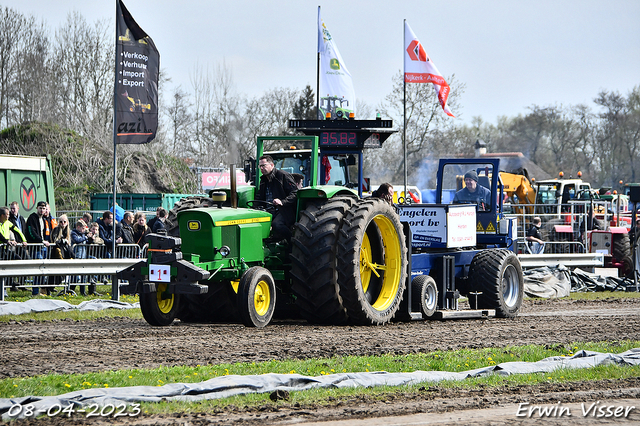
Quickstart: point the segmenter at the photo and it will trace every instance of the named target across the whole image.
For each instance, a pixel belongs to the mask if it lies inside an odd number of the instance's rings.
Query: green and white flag
[[[331,118],[336,118],[341,116],[348,117],[350,113],[355,113],[355,104],[356,100],[351,75],[346,67],[329,31],[321,18],[320,7],[318,7],[318,43],[319,65],[319,111],[324,119],[327,113],[331,113]]]

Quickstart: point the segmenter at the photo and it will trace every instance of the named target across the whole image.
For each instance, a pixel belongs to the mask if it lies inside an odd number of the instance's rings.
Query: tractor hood
[[[224,246],[230,247],[230,254],[227,258],[243,258],[247,261],[262,261],[264,255],[261,244],[256,244],[269,236],[272,215],[266,211],[242,208],[215,207],[190,209],[178,213],[178,218],[183,254],[198,254],[202,262],[208,262],[224,259],[215,249]]]

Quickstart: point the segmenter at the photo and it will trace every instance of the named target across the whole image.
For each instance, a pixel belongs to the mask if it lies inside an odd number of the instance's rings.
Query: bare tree
[[[196,67],[191,79],[194,95],[194,134],[192,148],[197,166],[216,167],[228,162],[229,158],[233,158],[237,148],[239,132],[238,127],[238,119],[243,103],[242,98],[235,93],[231,72],[223,61],[214,71],[197,66]]]
[[[57,93],[60,111],[59,121],[66,127],[75,129],[83,135],[106,144],[111,143],[111,130],[113,102],[113,73],[115,57],[115,51],[108,21],[98,21],[91,27],[78,12],[68,14],[66,22],[56,31],[54,51],[56,68]]]
[[[183,156],[189,152],[190,148],[190,138],[192,134],[192,126],[194,122],[193,115],[190,110],[192,106],[189,99],[189,94],[182,89],[180,85],[174,89],[170,104],[166,107],[166,116],[169,122],[168,127],[172,139],[171,152],[177,156]]]
[[[437,157],[441,154],[457,152],[464,147],[458,145],[460,141],[451,138],[455,125],[455,120],[443,113],[432,84],[406,84],[406,141],[408,165],[413,169],[413,165],[429,157]],[[403,133],[405,104],[403,72],[399,72],[393,79],[393,88],[391,93],[385,97],[385,102],[379,107],[383,116],[392,118],[399,133],[387,142],[382,150],[373,154],[367,162],[368,170],[383,170],[392,171],[393,180],[398,181],[402,179],[404,168],[403,151],[401,137]],[[448,99],[448,105],[454,113],[460,107],[459,98],[464,91],[465,85],[456,81],[455,76],[446,78],[452,88]]]
[[[28,22],[25,16],[12,9],[6,7],[0,9],[0,125],[6,127],[15,123],[13,116],[12,104],[12,100],[15,96],[15,88],[14,83],[19,73],[19,57],[21,45]]]
[[[601,119],[601,125],[597,143],[598,157],[603,161],[607,160],[607,164],[603,165],[603,179],[607,185],[612,185],[620,179],[632,182],[638,182],[636,167],[640,160],[640,85],[633,88],[627,98],[616,92],[602,91],[594,101],[598,105],[604,109],[599,115]]]
[[[49,89],[53,83],[51,76],[52,61],[50,41],[47,34],[47,29],[44,24],[38,25],[33,18],[29,18],[22,38],[20,51],[18,57],[18,66],[20,70],[14,81],[15,92],[14,107],[14,114],[17,122],[38,121],[49,121],[52,116],[50,111],[55,111],[56,105]]]

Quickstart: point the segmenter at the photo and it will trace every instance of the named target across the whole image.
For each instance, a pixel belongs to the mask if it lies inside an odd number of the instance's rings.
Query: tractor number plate
[[[171,282],[170,276],[171,278],[170,271],[170,265],[166,265],[150,264],[149,267],[149,281],[158,282]]]

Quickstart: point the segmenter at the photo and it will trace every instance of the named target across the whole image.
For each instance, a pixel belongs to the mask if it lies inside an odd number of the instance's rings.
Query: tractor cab
[[[499,159],[491,159],[441,159],[439,165],[437,179],[436,204],[473,204],[476,208],[477,221],[476,228],[479,244],[494,244],[498,234],[506,234],[506,229],[501,230],[499,225],[508,223],[504,221],[503,204],[505,197],[504,187],[500,179],[499,166]],[[477,179],[473,188],[466,188],[464,182],[464,176],[470,172]]]
[[[348,188],[357,188],[358,184],[357,179],[357,170],[350,166],[357,166],[357,158],[352,154],[336,154],[334,155],[322,155],[320,165],[321,169],[319,174],[320,180],[317,184],[344,186]],[[296,145],[292,145],[287,148],[265,151],[264,154],[270,155],[274,161],[275,168],[286,171],[292,174],[297,173],[302,174],[304,178],[303,186],[307,187],[312,185],[311,178],[311,148],[301,149]],[[247,176],[250,176],[250,181],[255,181],[255,169],[253,167],[255,160],[251,159],[245,165],[249,171]]]
[[[543,218],[543,222],[555,218],[560,219],[563,213],[570,213],[572,208],[571,201],[587,201],[595,198],[596,196],[592,190],[590,184],[580,179],[556,179],[558,178],[535,182],[537,186],[535,213]]]

